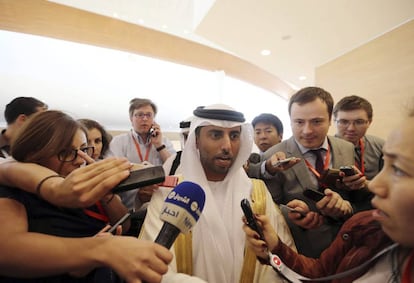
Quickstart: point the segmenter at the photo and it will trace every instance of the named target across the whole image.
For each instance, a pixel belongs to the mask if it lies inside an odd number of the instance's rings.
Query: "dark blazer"
[[[263,161],[269,158],[278,151],[285,152],[286,157],[297,157],[302,159],[300,163],[287,170],[277,174],[273,178],[269,179],[264,178],[260,172],[260,163],[249,167],[248,173],[250,177],[260,178],[264,180],[276,204],[285,204],[294,199],[300,199],[307,203],[311,210],[318,211],[314,202],[303,196],[303,191],[307,188],[318,189],[312,181],[311,176],[305,162],[301,152],[293,137],[291,138],[269,148],[262,156]],[[285,215],[299,252],[310,257],[318,257],[323,250],[329,245],[336,235],[343,222],[343,219],[330,219],[319,228],[308,230],[299,227],[290,221]],[[332,168],[339,168],[340,166],[351,165],[355,164],[354,149],[354,144],[335,137],[328,136],[328,140],[331,150]],[[359,202],[354,192],[332,187],[332,189],[338,192],[344,199],[349,200],[353,207],[355,212],[359,211]]]

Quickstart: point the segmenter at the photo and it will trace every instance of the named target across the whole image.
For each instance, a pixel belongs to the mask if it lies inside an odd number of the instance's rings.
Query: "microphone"
[[[248,160],[249,160],[250,163],[255,164],[259,163],[261,158],[259,154],[257,153],[251,153]]]
[[[204,207],[205,201],[205,194],[202,188],[198,184],[188,181],[184,181],[176,186],[167,196],[161,213],[160,218],[164,223],[155,241],[157,243],[169,249],[170,249],[175,240],[181,232],[185,234],[191,230],[198,220],[201,213]]]

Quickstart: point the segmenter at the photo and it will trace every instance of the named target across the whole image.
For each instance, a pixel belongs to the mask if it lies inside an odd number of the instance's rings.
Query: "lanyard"
[[[324,171],[325,171],[329,168],[330,160],[330,146],[328,146],[328,149],[325,157],[324,164]],[[319,180],[321,176],[320,175],[318,171],[310,164],[308,160],[305,159],[305,162],[307,166],[316,177]]]
[[[297,273],[284,264],[278,256],[273,254],[269,252],[269,257],[270,263],[274,270],[276,271],[289,281],[293,283],[309,282],[322,281],[330,281],[334,279],[337,279],[346,277],[360,271],[368,266],[383,255],[394,249],[398,246],[398,243],[395,243],[385,248],[376,254],[369,260],[356,267],[346,271],[323,277],[315,278],[313,279],[305,277]]]
[[[93,218],[98,219],[104,222],[109,222],[109,219],[105,212],[105,211],[101,203],[99,201],[94,205],[96,205],[99,211],[100,212],[96,212],[92,210],[88,209],[83,209],[84,213]]]
[[[136,150],[140,159],[141,162],[148,161],[149,154],[151,145],[150,143],[146,148],[145,159],[143,159],[139,144],[138,143],[131,130],[131,136],[136,148]]]
[[[364,175],[365,171],[364,154],[364,144],[361,137],[360,141],[359,139],[360,156],[360,164],[357,164],[357,162],[355,162],[356,168],[357,166],[363,175]]]

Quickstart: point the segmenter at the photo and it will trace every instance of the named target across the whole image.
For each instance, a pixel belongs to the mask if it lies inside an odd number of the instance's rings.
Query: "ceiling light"
[[[261,51],[261,55],[266,56],[267,56],[271,54],[271,51],[266,49],[265,49]]]
[[[145,21],[144,20],[140,18],[138,21],[139,24],[144,24]]]
[[[307,79],[307,77],[305,76],[300,76],[299,79],[301,81],[303,81]]]
[[[167,25],[163,24],[162,27],[163,29],[167,29],[169,27]]]

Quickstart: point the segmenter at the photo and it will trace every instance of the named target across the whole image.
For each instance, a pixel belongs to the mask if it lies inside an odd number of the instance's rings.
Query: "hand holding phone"
[[[340,166],[339,170],[342,172],[344,172],[345,176],[351,176],[356,174],[356,173],[353,167],[351,166]]]
[[[328,187],[335,187],[337,182],[342,180],[342,176],[340,174],[340,169],[328,168],[322,175],[320,179],[320,182]]]
[[[108,233],[110,233],[115,234],[116,230],[119,225],[121,225],[130,218],[131,214],[131,213],[127,212],[129,213],[127,213],[122,217],[113,225],[112,226],[108,231]]]
[[[243,199],[241,202],[241,207],[243,211],[247,221],[247,225],[253,230],[257,232],[259,235],[261,240],[265,240],[263,232],[261,228],[258,224],[255,218],[249,202],[248,199]]]
[[[151,137],[155,137],[156,135],[155,128],[152,126],[149,131],[148,133]]]
[[[284,159],[280,160],[276,160],[278,161],[272,163],[272,166],[277,167],[282,166],[280,165],[284,165],[290,162],[290,161],[295,159],[295,157],[291,157]]]
[[[117,193],[125,191],[131,190],[150,185],[162,183],[165,179],[165,175],[164,170],[162,166],[151,166],[149,167],[145,167],[141,169],[132,171],[128,177],[117,185],[112,191],[113,193]]]
[[[305,189],[303,193],[303,195],[312,200],[316,202],[320,201],[326,195],[318,191],[311,189]]]
[[[299,211],[286,205],[282,204],[280,204],[280,208],[284,208],[290,212],[292,212],[297,213],[301,215],[301,217],[305,217],[307,213],[305,212]]]

